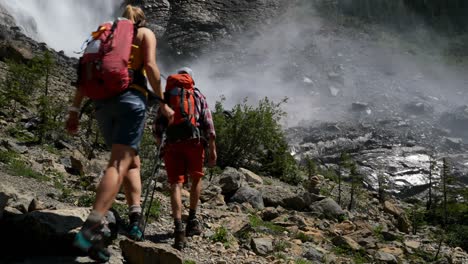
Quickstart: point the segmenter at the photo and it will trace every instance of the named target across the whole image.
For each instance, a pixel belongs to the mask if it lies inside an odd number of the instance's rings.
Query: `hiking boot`
[[[189,237],[197,235],[197,236],[202,234],[202,231],[200,222],[197,219],[187,220],[186,230],[185,232],[187,237]]]
[[[142,241],[143,239],[143,232],[141,228],[140,222],[141,218],[141,213],[131,213],[129,216],[130,224],[129,226],[128,237],[133,240],[138,241]]]
[[[186,243],[185,231],[183,230],[175,230],[174,233],[175,242],[174,243],[174,248],[180,251],[182,251],[184,247],[185,249]]]
[[[79,232],[75,237],[73,244],[76,247],[87,253],[89,257],[99,263],[104,263],[110,260],[110,254],[106,246],[106,242],[109,241],[111,235],[109,231],[108,233],[101,223],[92,224],[85,222],[82,228]]]

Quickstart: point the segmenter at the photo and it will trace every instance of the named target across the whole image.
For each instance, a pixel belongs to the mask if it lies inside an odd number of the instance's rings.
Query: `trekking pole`
[[[154,194],[156,189],[156,182],[154,178],[161,164],[161,158],[159,157],[162,149],[164,140],[161,140],[161,144],[160,145],[156,150],[155,155],[156,161],[154,164],[154,166],[149,179],[149,183],[147,184],[145,192],[145,197],[142,206],[142,212],[143,212],[140,219],[140,223],[142,223],[142,221],[145,215],[145,208],[147,205],[146,212],[146,217],[142,227],[143,238],[144,238],[146,226],[148,221],[151,207],[154,198]],[[153,185],[153,189],[150,198],[149,202],[147,207],[148,198],[150,190],[151,185]]]

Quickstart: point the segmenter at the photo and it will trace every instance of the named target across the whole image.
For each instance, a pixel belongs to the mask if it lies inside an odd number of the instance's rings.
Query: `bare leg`
[[[129,169],[128,174],[124,177],[123,181],[123,185],[127,202],[129,206],[135,205],[140,206],[141,202],[141,194],[142,190],[141,183],[141,164],[139,156],[135,156],[135,167]]]
[[[201,178],[195,179],[192,178],[190,196],[190,209],[196,210],[200,196],[202,185],[202,180]]]
[[[173,218],[176,219],[181,219],[182,215],[182,206],[181,195],[182,183],[171,184],[171,202]]]
[[[95,202],[93,206],[94,211],[104,216],[112,205],[123,181],[124,175],[128,174],[130,169],[136,167],[135,159],[136,153],[134,149],[128,146],[119,144],[112,145],[111,156],[108,166],[102,179],[97,189],[97,193]]]

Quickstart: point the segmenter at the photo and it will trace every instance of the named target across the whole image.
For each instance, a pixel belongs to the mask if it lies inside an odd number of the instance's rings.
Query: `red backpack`
[[[79,61],[78,74],[78,86],[84,96],[94,100],[106,99],[117,95],[126,89],[131,82],[131,78],[129,74],[128,65],[131,53],[135,29],[134,23],[126,19],[120,19],[113,22],[108,22],[100,25],[97,31],[92,33],[92,37]]]
[[[197,126],[196,113],[197,109],[197,105],[193,78],[188,74],[183,73],[177,74],[170,75],[167,79],[165,91],[165,100],[174,111],[174,120],[172,124],[167,127],[166,136],[169,141],[174,141],[188,139],[198,137],[200,136]]]

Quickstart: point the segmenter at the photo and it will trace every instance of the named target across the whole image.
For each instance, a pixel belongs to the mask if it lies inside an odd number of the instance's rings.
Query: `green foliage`
[[[411,219],[412,225],[412,233],[415,234],[416,234],[419,228],[425,225],[426,225],[426,223],[424,219],[425,217],[425,212],[424,208],[418,207],[417,205],[413,205],[415,206],[410,210],[412,211],[406,214],[409,215]]]
[[[275,103],[266,98],[260,101],[257,107],[249,106],[245,100],[240,104],[235,105],[229,115],[226,115],[226,111],[222,105],[224,97],[220,101],[216,102],[215,110],[213,113],[213,118],[217,133],[218,165],[223,168],[229,166],[237,168],[242,167],[246,168],[260,174],[269,175],[277,177],[284,181],[296,184],[300,183],[302,179],[295,161],[289,152],[289,148],[283,131],[280,124],[280,120],[285,116],[285,112],[281,109],[281,105],[287,101],[284,100],[279,103]]]
[[[157,146],[156,146],[154,138],[150,129],[146,128],[144,132],[140,146],[139,154],[142,162],[142,169],[141,173],[143,182],[150,178],[154,168],[156,162],[159,157],[156,156]]]
[[[118,203],[114,203],[112,206],[112,208],[118,215],[122,217],[122,219],[127,219],[128,221],[128,206],[125,204]]]
[[[227,229],[223,226],[216,228],[215,231],[214,235],[210,239],[214,242],[222,242],[225,247],[229,247],[229,246],[231,242],[231,237]]]
[[[32,134],[25,130],[18,124],[11,126],[6,129],[6,133],[10,136],[15,138],[22,142],[31,142],[36,140],[36,137]]]
[[[308,260],[304,259],[296,259],[295,262],[295,264],[312,264],[312,262]]]
[[[274,244],[274,251],[278,252],[285,251],[286,249],[291,247],[291,246],[290,242],[283,240],[276,240]]]
[[[449,246],[454,247],[460,247],[466,251],[468,250],[468,226],[465,221],[465,225],[459,224],[452,225],[448,228],[447,233],[447,237],[446,242]]]
[[[332,250],[335,254],[352,258],[355,264],[359,264],[370,263],[371,259],[367,256],[365,251],[366,250],[362,249],[358,251],[351,250],[351,249],[345,246],[337,246],[332,249]]]
[[[274,255],[275,258],[278,259],[286,260],[287,258],[287,257],[284,253],[280,252],[276,252]]]
[[[192,260],[184,260],[184,264],[196,264],[196,262]]]
[[[259,216],[250,214],[252,215],[249,215],[249,222],[251,227],[257,230],[259,226],[260,227],[264,227],[272,231],[273,233],[278,234],[282,234],[285,230],[285,228],[268,221],[263,221]]]
[[[41,76],[40,66],[32,61],[28,63],[19,63],[15,61],[10,60],[5,63],[7,63],[8,71],[5,79],[2,83],[2,93],[6,101],[13,101],[13,113],[15,113],[17,108],[17,104],[24,106],[29,106],[31,102],[30,98],[33,96],[40,84]]]
[[[379,224],[380,225],[375,226],[373,230],[374,236],[380,241],[384,241],[384,237],[382,233],[383,229],[383,226]]]
[[[0,162],[5,164],[9,164],[12,161],[19,158],[19,156],[16,152],[10,151],[0,151]]]
[[[295,234],[295,238],[300,240],[304,243],[307,242],[311,242],[313,241],[313,237],[310,236],[302,232],[298,232]]]
[[[161,204],[159,200],[153,200],[153,204],[152,202],[149,213],[149,217],[154,219],[157,220],[158,220],[161,214]]]
[[[71,202],[71,201],[73,190],[67,187],[62,186],[64,187],[61,188],[62,192],[59,198],[60,201],[65,202]]]
[[[14,159],[9,162],[8,167],[8,172],[12,174],[13,175],[25,177],[30,178],[32,178],[43,181],[43,180],[47,180],[48,178],[42,174],[34,170],[27,164],[23,161],[18,159]]]
[[[41,118],[37,133],[38,134],[39,142],[51,142],[53,138],[52,135],[54,133],[58,135],[64,135],[65,133],[63,122],[67,113],[66,112],[66,102],[50,96],[45,96],[43,95],[39,97],[39,104],[38,113]]]
[[[95,194],[90,195],[86,194],[82,194],[78,199],[77,205],[81,207],[91,207],[93,205],[95,198]]]

